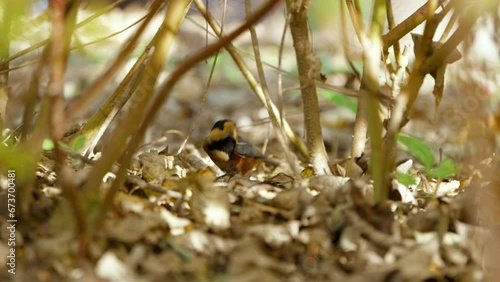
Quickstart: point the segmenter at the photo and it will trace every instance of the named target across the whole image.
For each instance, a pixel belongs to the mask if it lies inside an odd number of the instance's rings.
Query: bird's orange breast
[[[241,156],[236,152],[233,151],[230,155],[226,152],[215,148],[210,148],[205,142],[202,147],[212,160],[220,169],[229,174],[233,174],[237,172],[243,175],[250,171],[255,167],[256,163],[256,159],[251,157],[247,157]]]
[[[233,156],[233,158],[238,159],[235,169],[242,175],[244,175],[248,172],[252,170],[255,166],[257,162],[256,163],[256,159],[247,157],[242,157],[238,155],[234,154],[236,157]]]

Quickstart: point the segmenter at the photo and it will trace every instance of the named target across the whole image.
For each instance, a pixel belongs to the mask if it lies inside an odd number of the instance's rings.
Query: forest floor
[[[226,52],[221,52],[200,118],[197,117],[213,59],[197,66],[178,84],[138,150],[128,171],[127,181],[118,194],[98,233],[87,239],[87,251],[82,251],[77,225],[55,175],[53,156],[47,151],[38,166],[34,196],[30,209],[30,217],[21,219],[14,233],[10,232],[6,209],[1,210],[0,281],[484,281],[497,272],[495,258],[500,248],[498,229],[500,200],[499,117],[495,113],[499,99],[497,67],[478,63],[474,55],[449,66],[443,100],[436,114],[430,78],[416,103],[414,116],[404,130],[398,151],[398,175],[393,177],[391,200],[381,206],[373,203],[373,187],[364,161],[355,175],[346,176],[343,169],[345,158],[350,154],[356,106],[356,99],[326,90],[319,90],[323,136],[334,175],[313,176],[299,153],[291,144],[288,149],[294,157],[287,159],[278,141],[268,114]],[[248,174],[224,177],[200,146],[215,122],[223,118],[233,119],[238,126],[238,133],[280,164],[276,166],[261,164]],[[98,76],[130,33],[123,33],[94,47],[84,48],[71,54],[66,78],[68,99],[77,94]],[[313,29],[315,51],[322,62],[327,84],[357,88],[360,82],[349,68],[335,35],[339,27],[329,30],[324,22]],[[304,138],[302,106],[292,45],[289,37],[283,56],[283,95],[280,107],[294,131]],[[182,28],[167,69],[171,69],[197,48],[205,45],[204,22],[193,11]],[[283,14],[276,12],[257,26],[264,61],[277,67],[278,48],[284,24]],[[96,37],[95,30],[116,31],[142,15],[142,9],[118,9],[82,31],[81,40]],[[250,68],[255,69],[249,36],[244,35],[235,42]],[[10,78],[14,90],[20,92],[29,68],[13,71]],[[8,112],[12,127],[19,119],[23,102],[13,97]],[[7,272],[10,253],[9,236],[16,239],[16,254],[15,276]],[[78,177],[85,178],[92,164],[77,158],[71,161]],[[277,73],[275,67],[266,67],[272,99],[277,99]],[[109,190],[114,174],[109,172],[102,188],[102,196]],[[102,100],[120,83],[122,77],[117,77]],[[228,31],[241,17],[235,14],[228,23]],[[1,203],[7,202],[7,189],[0,191]],[[183,150],[178,152],[192,129],[192,133]],[[95,156],[107,148],[97,145]],[[89,219],[96,209],[89,204]],[[7,187],[8,179],[2,179],[2,187]],[[353,62],[361,60],[353,53]],[[154,26],[146,38],[155,32]]]

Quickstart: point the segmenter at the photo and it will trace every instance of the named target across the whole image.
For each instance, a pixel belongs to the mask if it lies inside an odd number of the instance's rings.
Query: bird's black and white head
[[[203,148],[210,157],[218,167],[225,171],[229,170],[228,169],[228,163],[233,156],[235,152],[237,142],[238,138],[234,121],[228,119],[224,119],[216,122],[213,127],[208,137],[204,140]]]
[[[236,142],[238,138],[236,129],[236,125],[234,121],[228,119],[224,119],[216,122],[213,126],[209,135],[207,139],[208,143],[211,143],[220,141],[227,138],[233,138]]]

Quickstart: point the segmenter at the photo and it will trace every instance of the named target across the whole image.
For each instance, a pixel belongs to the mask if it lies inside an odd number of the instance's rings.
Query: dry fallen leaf
[[[140,282],[145,281],[136,275],[129,266],[117,257],[116,254],[111,251],[107,251],[106,253],[102,255],[98,261],[97,261],[95,270],[98,276],[112,282]]]
[[[192,185],[192,195],[190,201],[191,208],[193,215],[197,222],[204,224],[209,228],[215,231],[220,231],[229,228],[230,226],[229,198],[226,190],[220,188],[213,185],[209,176],[193,174],[187,178]]]

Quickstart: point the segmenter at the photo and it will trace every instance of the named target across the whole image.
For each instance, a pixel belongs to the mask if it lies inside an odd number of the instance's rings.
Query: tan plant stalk
[[[312,167],[316,175],[331,174],[328,162],[328,158],[322,136],[320,120],[320,113],[315,81],[319,77],[321,69],[321,64],[314,54],[312,50],[309,34],[308,19],[307,14],[310,1],[302,1],[286,0],[287,12],[291,15],[290,20],[290,28],[292,36],[296,57],[300,82],[304,116],[304,120],[309,156],[309,163]]]
[[[382,202],[388,197],[387,186],[385,177],[383,148],[382,139],[382,124],[380,114],[379,84],[378,75],[380,71],[380,61],[382,54],[382,42],[381,35],[386,17],[386,0],[375,0],[372,14],[369,35],[361,28],[364,26],[360,12],[353,4],[351,0],[345,0],[355,29],[363,49],[363,74],[361,84],[362,91],[358,103],[358,108],[355,123],[351,161],[355,158],[359,157],[364,151],[366,139],[366,133],[368,133],[372,153],[370,161],[370,165],[374,184],[374,194],[376,202]],[[348,173],[350,173],[350,168],[348,165]]]
[[[374,5],[370,29],[369,36],[364,47],[363,59],[364,67],[362,82],[362,87],[369,91],[364,92],[366,102],[368,121],[368,134],[370,138],[371,151],[372,153],[370,161],[372,178],[374,183],[374,199],[377,204],[386,200],[388,196],[388,188],[386,180],[384,166],[385,162],[382,139],[382,123],[379,111],[380,109],[380,101],[376,95],[379,91],[379,84],[378,75],[380,71],[380,60],[382,52],[382,41],[381,36],[386,16],[385,0],[375,0]]]
[[[352,175],[355,164],[355,159],[361,157],[364,152],[367,139],[368,124],[366,106],[366,95],[360,95],[358,98],[358,105],[355,119],[351,151],[351,158],[348,163],[347,161],[346,170],[347,175]],[[363,18],[359,10],[355,6],[353,0],[346,0],[346,5],[354,28],[359,41],[363,46],[367,40],[364,28]],[[347,34],[347,30],[344,26],[344,34]],[[348,49],[345,42],[344,45],[344,50]],[[346,57],[348,54],[346,51]]]

